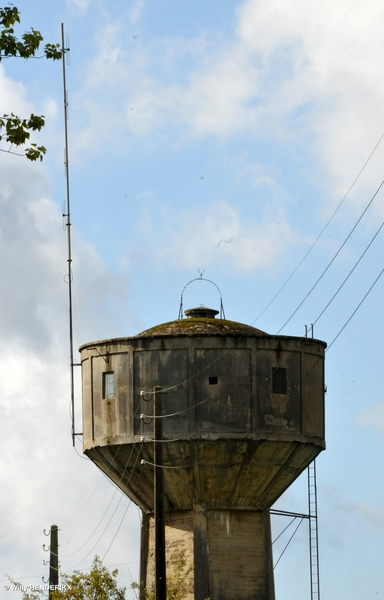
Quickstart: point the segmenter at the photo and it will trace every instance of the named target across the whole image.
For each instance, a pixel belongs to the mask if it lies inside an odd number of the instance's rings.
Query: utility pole
[[[58,529],[57,525],[52,525],[50,532],[50,556],[49,583],[49,600],[51,600],[53,592],[55,588],[54,586],[58,586],[59,579],[58,574]]]
[[[154,389],[154,509],[155,531],[155,556],[156,600],[166,600],[166,566],[165,543],[164,495],[163,470],[163,446],[162,442],[163,438],[162,409],[162,395],[160,386],[155,386]]]

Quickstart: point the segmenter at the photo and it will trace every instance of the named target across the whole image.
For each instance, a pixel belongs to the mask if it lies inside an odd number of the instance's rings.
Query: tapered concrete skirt
[[[188,577],[188,591],[187,600],[257,600],[274,600],[273,568],[270,519],[269,511],[223,510],[206,509],[196,505],[192,511],[176,511],[166,514],[166,545],[167,577],[172,576],[180,553],[184,551],[188,566],[194,567]],[[152,514],[144,514],[142,524],[141,579],[149,590],[154,584],[154,520]]]

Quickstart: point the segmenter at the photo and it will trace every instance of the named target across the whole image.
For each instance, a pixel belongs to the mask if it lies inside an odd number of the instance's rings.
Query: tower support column
[[[201,505],[195,505],[192,510],[166,512],[166,521],[167,577],[172,577],[180,552],[184,551],[187,567],[194,566],[188,578],[188,589],[187,600],[204,600],[208,597],[212,600],[275,600],[273,572],[270,519],[269,511],[231,510],[208,509]],[[154,519],[150,517],[150,524],[148,532],[148,541],[143,548],[148,547],[146,583],[149,589],[153,583],[153,562],[154,558],[153,535]]]

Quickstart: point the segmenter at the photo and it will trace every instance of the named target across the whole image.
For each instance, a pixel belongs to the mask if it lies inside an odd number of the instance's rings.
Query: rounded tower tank
[[[88,343],[81,346],[83,401],[83,452],[142,509],[141,580],[149,589],[153,585],[154,547],[153,427],[153,388],[161,385],[163,410],[163,452],[167,566],[169,570],[182,549],[191,569],[188,600],[274,600],[274,588],[269,508],[324,448],[324,342],[317,339],[270,335],[251,326],[216,317],[218,311],[202,307],[184,311],[188,317],[156,326],[135,336]]]

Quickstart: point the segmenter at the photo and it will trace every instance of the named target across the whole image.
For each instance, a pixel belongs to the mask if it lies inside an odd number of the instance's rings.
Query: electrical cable
[[[118,508],[123,497],[124,496],[121,496],[113,513],[102,533],[94,545],[85,557],[75,565],[74,564],[74,568],[81,564],[93,551],[104,535],[107,529],[111,522],[111,521],[115,514],[117,509]]]
[[[65,555],[63,558],[71,556],[76,553],[83,548],[86,543],[91,539],[97,530],[106,515],[113,500],[118,490],[125,497],[121,489],[116,486],[110,479],[106,477],[105,472],[101,471],[103,475],[108,481],[109,483],[113,483],[115,487],[114,493],[104,513],[99,522],[95,528],[92,533],[84,543],[75,551]],[[69,522],[79,514],[86,504],[87,504],[103,481],[103,479],[101,479],[97,487],[91,496],[75,516],[70,519],[67,523]],[[76,453],[82,458],[83,458],[77,451],[76,446],[75,448]],[[87,456],[86,460],[90,460]]]
[[[384,221],[378,229],[363,252],[338,289],[326,305],[325,307],[313,323],[312,325],[316,324],[338,294],[358,265],[376,238],[384,225]],[[360,304],[356,309],[347,322],[334,339],[325,351],[326,352],[334,342],[341,333],[353,316],[357,310],[376,283],[376,280]],[[310,370],[304,377],[304,379],[306,378],[320,360],[320,357]],[[380,274],[377,280],[382,275]],[[301,338],[300,341],[304,339],[306,338]]]
[[[292,540],[297,531],[304,519],[302,518],[297,526],[294,531],[288,542],[283,550],[273,568],[274,569],[275,569],[285,552]]]
[[[325,351],[328,351],[332,346],[346,327],[363,303],[374,287],[382,275],[384,271],[384,267],[369,289],[355,309],[346,322],[332,341],[328,346]]]
[[[332,341],[327,347],[324,352],[326,353],[333,345],[346,327],[352,319],[365,300],[368,296],[384,272],[384,267],[371,286],[348,319],[343,326],[339,331]],[[317,365],[321,359],[320,356],[318,359],[302,378],[304,379],[309,376],[312,371]]]
[[[93,536],[104,519],[116,495],[117,491],[118,490],[115,490],[109,503],[104,513],[99,522],[91,534],[85,542],[75,551],[63,556],[63,558],[65,558],[71,556],[81,550],[88,542]]]
[[[80,454],[77,450],[75,446],[74,445],[74,449],[76,453],[79,457],[81,459],[85,460],[90,461],[90,460],[87,456],[85,457]]]
[[[264,314],[269,307],[280,294],[281,292],[292,278],[314,247],[344,202],[357,181],[364,170],[384,137],[384,133],[383,133],[369,156],[363,166],[354,180],[348,190],[335,210],[319,234],[297,266],[285,282],[280,288],[263,310],[255,319],[252,323],[252,325]]]
[[[83,562],[93,551],[104,535],[110,524],[112,519],[115,515],[116,511],[119,506],[122,499],[127,497],[126,495],[122,494],[112,515],[102,533],[92,548],[85,557],[74,566],[74,568]],[[138,459],[140,455],[141,449],[140,449],[137,454],[136,460],[131,472],[128,482],[132,476],[134,470],[136,466]],[[130,456],[127,461],[127,463],[123,472],[120,479],[121,480],[124,474],[131,456],[136,446],[135,443],[132,449]],[[131,503],[129,499],[129,507]],[[144,444],[141,444],[141,448],[142,446]],[[120,530],[120,525],[119,528]],[[114,541],[115,537],[113,540]]]
[[[325,274],[333,263],[347,242],[369,208],[384,184],[384,180],[383,180],[362,213],[357,221],[340,247],[320,276],[301,302],[279,330],[276,335],[280,334],[280,333],[291,320],[301,307],[316,287]]]
[[[9,55],[0,55],[0,59],[1,61],[5,59],[16,59],[25,58],[18,55],[17,56]],[[30,56],[29,55],[28,60],[34,59],[39,60],[46,57],[43,55],[41,56]]]
[[[129,497],[129,502],[124,513],[119,525],[115,533],[109,546],[102,559],[104,561],[105,558],[114,542],[117,535],[120,529],[125,518],[129,508],[132,502],[130,498]]]
[[[384,226],[384,221],[378,229],[350,271],[341,284],[338,289],[334,294],[325,307],[313,323],[312,326],[316,324],[327,309],[341,290],[364,256]],[[381,272],[366,294],[353,313],[349,318],[337,335],[324,351],[327,352],[331,346],[336,340],[352,318],[371,291],[383,273]],[[320,357],[311,368],[304,376],[304,380],[319,362],[321,359]],[[306,337],[303,337],[298,340],[298,343],[302,341]]]
[[[120,496],[119,500],[116,507],[111,516],[107,524],[102,533],[94,545],[85,557],[74,566],[76,567],[84,561],[93,551],[104,535],[107,529],[111,522],[111,521],[115,514],[124,496]]]
[[[141,441],[143,441],[143,443],[151,443],[155,442],[160,443],[165,443],[181,441],[180,438],[176,438],[160,439],[147,438],[143,437]]]
[[[358,265],[368,250],[379,233],[384,226],[384,222],[383,222],[359,258],[344,280],[330,300],[322,311],[316,319],[314,320],[313,325],[315,325],[333,301],[347,281]]]
[[[0,151],[6,153],[18,156],[24,157],[25,155],[20,153],[12,152],[14,151],[8,150],[0,149]]]
[[[130,498],[129,497],[129,502],[124,513],[117,530],[107,550],[104,555],[102,560],[104,560],[114,542],[117,535],[125,518],[129,508],[132,502]],[[139,459],[140,452],[138,452],[135,464],[133,468],[132,469],[131,475],[128,481],[129,484],[129,482],[131,477],[134,469],[137,463],[138,457]]]
[[[132,588],[132,584],[134,584],[134,580],[130,569],[128,565],[127,569],[128,568],[129,575],[131,579],[131,590]],[[134,594],[137,600],[137,597],[138,599],[137,593],[136,589],[135,591],[134,589]]]
[[[280,533],[272,542],[272,545],[280,538],[291,525],[296,519],[297,518],[296,516],[292,518],[292,519],[288,524]]]
[[[154,463],[147,461],[144,459],[142,459],[141,464],[146,464],[157,468],[168,469],[186,469],[191,468],[192,465],[187,465],[171,466],[167,466]],[[206,462],[205,465],[207,464]]]
[[[155,415],[157,416],[151,415],[141,414],[140,417],[142,419],[146,418],[151,419],[159,419],[176,416],[182,414],[191,410],[203,404],[209,400],[210,398],[208,395],[205,399],[185,409],[172,413],[164,415]],[[194,378],[201,373],[199,372],[200,373],[195,373],[190,379]],[[171,388],[165,388],[168,390],[178,387],[178,385],[176,385]]]
[[[113,495],[103,515],[91,534],[85,542],[75,551],[68,554],[64,556],[64,558],[75,554],[84,547],[93,536],[96,532],[106,515],[116,495],[118,490],[121,494],[119,501],[112,516],[114,515],[120,502],[123,497],[126,498],[126,496],[119,487],[115,485],[115,490]],[[132,448],[131,453],[128,459],[128,463],[133,453],[134,448]],[[105,530],[104,530],[103,534],[96,543],[96,546],[104,534]],[[122,478],[124,474],[127,467],[126,466],[121,477]],[[104,473],[102,474],[107,478],[110,483],[112,481],[106,477]],[[118,451],[114,454],[114,459],[116,456]],[[91,551],[96,547],[94,546]]]

